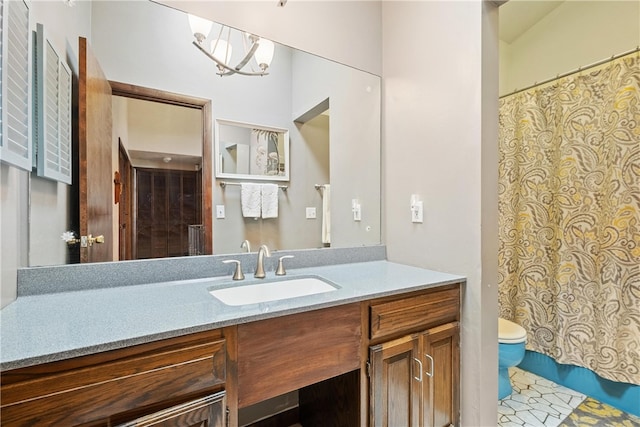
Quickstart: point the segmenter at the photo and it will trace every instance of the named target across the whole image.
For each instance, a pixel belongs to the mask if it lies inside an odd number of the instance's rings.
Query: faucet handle
[[[286,255],[280,257],[278,262],[278,266],[276,271],[275,274],[281,276],[286,275],[286,273],[283,262],[284,259],[293,258],[295,257],[292,255]]]
[[[239,260],[231,259],[229,260],[223,260],[222,262],[226,264],[232,263],[236,263],[236,266],[234,274],[232,278],[234,280],[242,280],[244,279],[244,275],[242,271],[241,265],[241,261]]]

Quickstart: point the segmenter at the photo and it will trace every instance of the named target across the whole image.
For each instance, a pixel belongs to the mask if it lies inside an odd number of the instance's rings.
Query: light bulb
[[[232,50],[232,46],[226,41],[222,39],[218,39],[211,42],[211,53],[215,58],[224,63],[228,64],[231,58]]]
[[[267,39],[261,38],[258,41],[259,44],[257,49],[254,54],[256,61],[260,68],[264,71],[269,67],[271,62],[273,58],[275,46],[273,42]]]
[[[208,35],[211,30],[213,23],[210,21],[200,17],[193,15],[189,14],[188,17],[192,33],[199,43],[201,43],[206,39]]]

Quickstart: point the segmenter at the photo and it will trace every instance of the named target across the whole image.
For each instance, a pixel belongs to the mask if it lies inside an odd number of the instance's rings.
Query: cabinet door
[[[370,347],[370,375],[371,379],[370,390],[370,426],[382,427],[413,426],[418,426],[421,396],[422,368],[421,363],[417,358],[420,353],[418,352],[419,338],[416,334]]]
[[[225,393],[224,391],[199,399],[195,400],[160,411],[137,419],[119,426],[120,427],[223,427],[226,425],[225,420],[225,410],[226,406]]]
[[[454,425],[458,425],[459,419],[459,322],[454,322],[427,330],[420,336],[422,356],[424,361],[423,404],[423,420],[422,425],[436,427]]]

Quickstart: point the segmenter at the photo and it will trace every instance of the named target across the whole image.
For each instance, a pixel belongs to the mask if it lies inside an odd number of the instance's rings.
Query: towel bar
[[[240,186],[241,186],[242,183],[234,182],[230,182],[222,181],[219,183],[220,187],[224,189],[227,185]],[[288,188],[288,185],[278,185],[278,186],[281,190],[286,192]]]

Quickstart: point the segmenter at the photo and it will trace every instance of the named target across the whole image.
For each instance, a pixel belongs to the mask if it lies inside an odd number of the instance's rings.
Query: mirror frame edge
[[[202,170],[202,202],[201,209],[202,221],[205,229],[204,234],[205,246],[203,255],[213,255],[213,225],[212,196],[213,174],[212,156],[213,152],[212,127],[212,100],[196,97],[125,83],[109,80],[112,90],[112,96],[119,96],[197,109],[202,111],[203,123]]]

